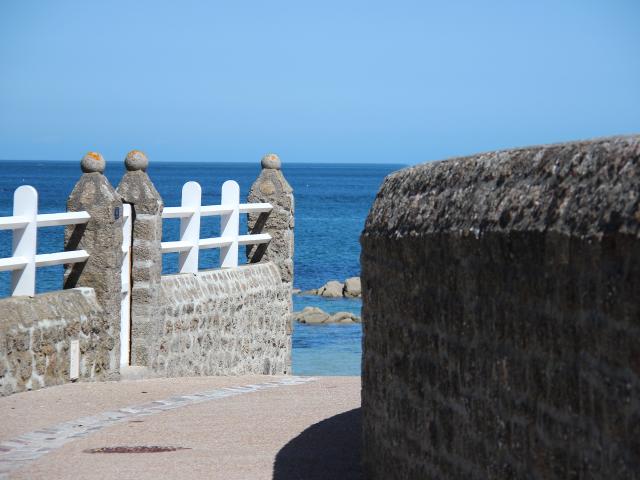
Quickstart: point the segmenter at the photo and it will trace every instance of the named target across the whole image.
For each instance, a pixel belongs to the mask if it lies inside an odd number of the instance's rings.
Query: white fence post
[[[190,181],[184,184],[182,191],[182,207],[186,207],[194,211],[192,214],[181,218],[180,229],[180,240],[189,243],[190,245],[189,250],[180,252],[179,263],[180,273],[198,273],[199,246],[200,228],[201,192],[201,186],[196,182]]]
[[[233,268],[238,266],[238,250],[240,245],[265,244],[272,240],[271,234],[265,233],[239,235],[239,219],[240,213],[259,213],[272,211],[273,207],[270,203],[240,203],[240,188],[237,182],[230,180],[223,183],[220,205],[201,205],[201,186],[195,182],[188,182],[183,186],[182,197],[182,205],[178,207],[165,207],[162,213],[162,219],[181,218],[181,232],[179,241],[161,242],[161,253],[180,252],[180,273],[198,273],[198,255],[200,249],[220,248],[220,267],[225,268]],[[201,216],[221,216],[221,237],[200,238],[200,220]]]
[[[83,262],[89,258],[89,254],[83,250],[76,250],[52,253],[37,254],[37,236],[39,227],[82,224],[87,223],[91,217],[86,211],[61,213],[38,214],[38,193],[32,186],[24,185],[17,188],[14,192],[13,216],[0,216],[0,230],[12,229],[12,257],[0,258],[0,271],[12,271],[11,296],[34,296],[36,284],[36,268],[55,265]]]
[[[26,185],[20,187],[15,190],[14,194],[13,215],[23,217],[28,220],[28,224],[21,228],[14,229],[13,234],[13,257],[22,257],[27,263],[20,269],[12,271],[12,296],[26,295],[31,296],[35,295],[36,262],[35,261],[37,245],[37,223],[38,193],[33,187]]]
[[[239,225],[239,211],[240,189],[238,183],[232,180],[228,180],[222,185],[221,202],[223,207],[232,208],[232,212],[221,215],[221,236],[227,240],[232,242],[230,245],[221,247],[220,258],[222,268],[233,268],[238,266],[238,247]]]

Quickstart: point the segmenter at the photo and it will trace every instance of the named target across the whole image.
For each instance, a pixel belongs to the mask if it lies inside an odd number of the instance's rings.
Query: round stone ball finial
[[[88,152],[81,160],[81,168],[83,173],[103,173],[106,167],[106,163],[103,157],[100,153],[96,152]]]
[[[277,155],[272,153],[269,153],[263,157],[261,161],[261,165],[263,169],[281,169],[281,161]]]
[[[127,155],[124,162],[125,166],[128,171],[137,171],[139,170],[146,171],[148,166],[148,159],[144,153],[138,150],[131,150]]]

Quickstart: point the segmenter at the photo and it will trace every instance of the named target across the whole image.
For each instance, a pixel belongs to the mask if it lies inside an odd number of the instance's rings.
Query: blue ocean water
[[[359,237],[369,208],[384,177],[402,165],[320,164],[285,164],[282,170],[294,190],[296,208],[295,217],[295,287],[306,290],[319,287],[329,280],[359,276]],[[309,375],[356,375],[360,374],[361,338],[361,325],[307,325],[295,324],[293,340],[293,373]],[[181,163],[151,163],[148,172],[167,207],[180,205],[182,185],[188,181],[198,181],[202,187],[203,204],[219,203],[221,183],[229,179],[237,180],[241,189],[241,198],[245,198],[250,186],[260,173],[260,163]],[[80,175],[79,162],[0,161],[0,216],[11,215],[13,192],[19,185],[30,184],[39,191],[39,213],[64,212],[66,199]],[[300,310],[306,306],[317,306],[329,312],[350,311],[359,315],[361,301],[344,299],[332,300],[309,296],[294,296],[294,310]],[[38,253],[61,251],[63,247],[63,227],[48,227],[38,232]],[[61,289],[62,266],[37,269],[37,293]],[[218,217],[207,217],[202,220],[201,236],[218,236],[220,227]],[[218,266],[218,249],[200,251],[200,269]],[[163,240],[177,240],[179,233],[179,220],[165,220],[163,224]],[[117,185],[125,170],[121,162],[110,162],[105,173],[113,185]],[[11,232],[0,230],[0,257],[11,256]],[[163,257],[163,273],[177,272],[177,254],[170,254]],[[0,272],[0,298],[9,295],[10,272]]]

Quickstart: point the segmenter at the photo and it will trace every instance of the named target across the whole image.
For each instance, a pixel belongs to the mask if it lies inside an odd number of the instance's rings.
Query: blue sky
[[[277,152],[285,162],[378,162],[410,164],[494,149],[626,133],[640,133],[640,0],[441,1],[247,1],[241,2],[67,1],[0,0],[0,159],[79,159],[88,149],[102,152],[109,161],[121,161],[129,149],[144,149],[152,161],[256,161],[267,151]]]

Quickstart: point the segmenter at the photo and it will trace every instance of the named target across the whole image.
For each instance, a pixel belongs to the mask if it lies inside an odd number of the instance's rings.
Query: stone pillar
[[[131,204],[133,225],[132,231],[131,270],[131,366],[149,366],[152,357],[149,350],[157,339],[159,326],[157,313],[162,267],[162,258],[161,249],[163,201],[146,172],[148,165],[148,160],[144,153],[134,150],[125,157],[126,172],[117,188],[118,193],[124,203]]]
[[[290,352],[293,315],[292,294],[294,263],[293,265],[294,245],[294,199],[293,190],[285,178],[281,170],[281,162],[276,154],[266,154],[261,161],[262,170],[257,180],[253,183],[248,196],[248,203],[269,203],[274,207],[270,213],[248,214],[248,228],[250,233],[269,233],[272,238],[269,244],[251,245],[247,246],[247,257],[249,263],[271,261],[278,267],[283,284],[284,294],[288,297],[289,311],[289,318],[287,322],[287,332]],[[287,371],[291,372],[291,358],[289,354]]]
[[[67,212],[87,211],[92,218],[85,224],[77,225],[68,225],[65,229],[65,250],[85,249],[91,255],[86,262],[67,265],[64,274],[64,288],[87,287],[93,288],[98,302],[104,311],[99,320],[101,324],[93,328],[108,332],[113,340],[101,347],[109,350],[109,365],[101,365],[100,368],[114,372],[118,371],[120,345],[119,340],[120,318],[122,243],[122,204],[119,196],[103,174],[105,167],[105,160],[99,153],[91,152],[84,156],[81,162],[82,175],[67,200]]]
[[[274,207],[270,213],[252,214],[248,215],[248,225],[250,233],[269,233],[272,237],[270,244],[252,245],[247,247],[247,255],[249,263],[256,263],[262,261],[271,261],[278,266],[283,283],[293,284],[294,226],[294,201],[293,190],[281,172],[281,162],[276,154],[268,154],[263,157],[261,162],[262,168],[261,174],[251,187],[248,197],[249,202],[271,203]]]

